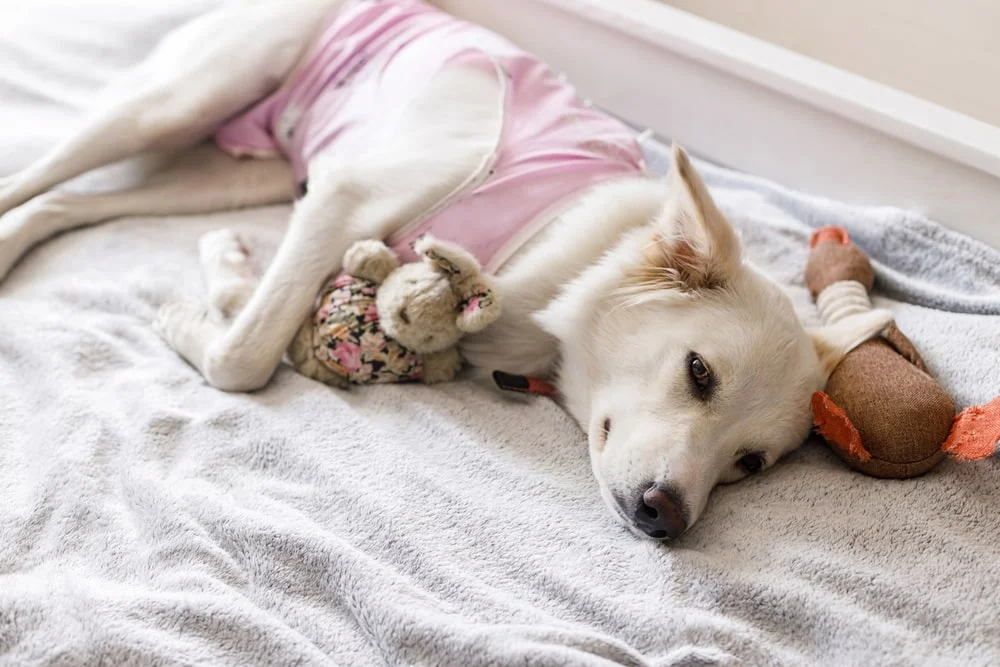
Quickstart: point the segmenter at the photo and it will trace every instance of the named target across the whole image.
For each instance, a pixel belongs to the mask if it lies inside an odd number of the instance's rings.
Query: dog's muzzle
[[[682,499],[679,493],[672,489],[659,484],[653,484],[645,490],[634,514],[634,522],[639,529],[650,537],[657,539],[675,539],[685,532],[688,526],[687,513]]]

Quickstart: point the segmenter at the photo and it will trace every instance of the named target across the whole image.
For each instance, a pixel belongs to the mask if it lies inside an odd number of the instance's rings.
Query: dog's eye
[[[603,431],[605,439],[610,433],[611,427],[611,422],[610,418],[606,418],[603,422]]]
[[[399,311],[398,316],[400,320],[407,325],[411,323],[410,319],[406,310],[407,309],[403,309]]]
[[[765,463],[764,459],[760,454],[750,453],[743,456],[738,460],[737,465],[745,472],[749,474],[755,474],[760,472],[763,468]]]
[[[713,374],[711,370],[700,356],[695,353],[691,353],[688,358],[688,369],[691,380],[700,396],[705,397],[712,388],[713,380]]]

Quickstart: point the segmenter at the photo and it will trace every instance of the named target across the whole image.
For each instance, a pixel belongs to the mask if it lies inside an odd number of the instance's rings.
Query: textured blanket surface
[[[582,436],[568,416],[547,400],[511,404],[468,382],[336,391],[282,369],[266,390],[245,396],[212,391],[159,340],[149,325],[159,303],[201,294],[195,240],[207,230],[230,225],[247,234],[262,256],[274,251],[288,206],[233,214],[159,219],[132,218],[64,235],[32,253],[0,287],[0,664],[318,664],[527,665],[870,664],[983,665],[1000,663],[1000,462],[945,463],[921,480],[880,482],[852,472],[820,444],[810,442],[765,475],[716,490],[702,520],[673,547],[637,540],[616,524],[599,499]],[[842,223],[877,262],[879,303],[890,308],[961,405],[985,401],[1000,391],[1000,254],[900,209],[858,208],[796,194],[755,178],[705,165],[706,177],[722,207],[739,227],[750,254],[786,286],[806,319],[816,320],[801,278],[810,228]],[[26,164],[70,128],[98,85],[143,54],[165,30],[215,3],[205,0],[34,0],[0,3],[0,177]]]

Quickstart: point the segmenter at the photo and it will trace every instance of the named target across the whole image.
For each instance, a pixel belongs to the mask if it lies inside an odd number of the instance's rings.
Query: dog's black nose
[[[686,512],[680,495],[672,489],[654,483],[644,492],[635,514],[636,525],[649,536],[658,539],[669,538],[673,539],[679,537],[687,528]]]

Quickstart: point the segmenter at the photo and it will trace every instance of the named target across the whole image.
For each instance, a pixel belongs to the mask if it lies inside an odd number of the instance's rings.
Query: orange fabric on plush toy
[[[971,406],[957,416],[948,439],[942,449],[958,460],[974,460],[988,457],[997,453],[1000,446],[1000,396],[984,406]]]

